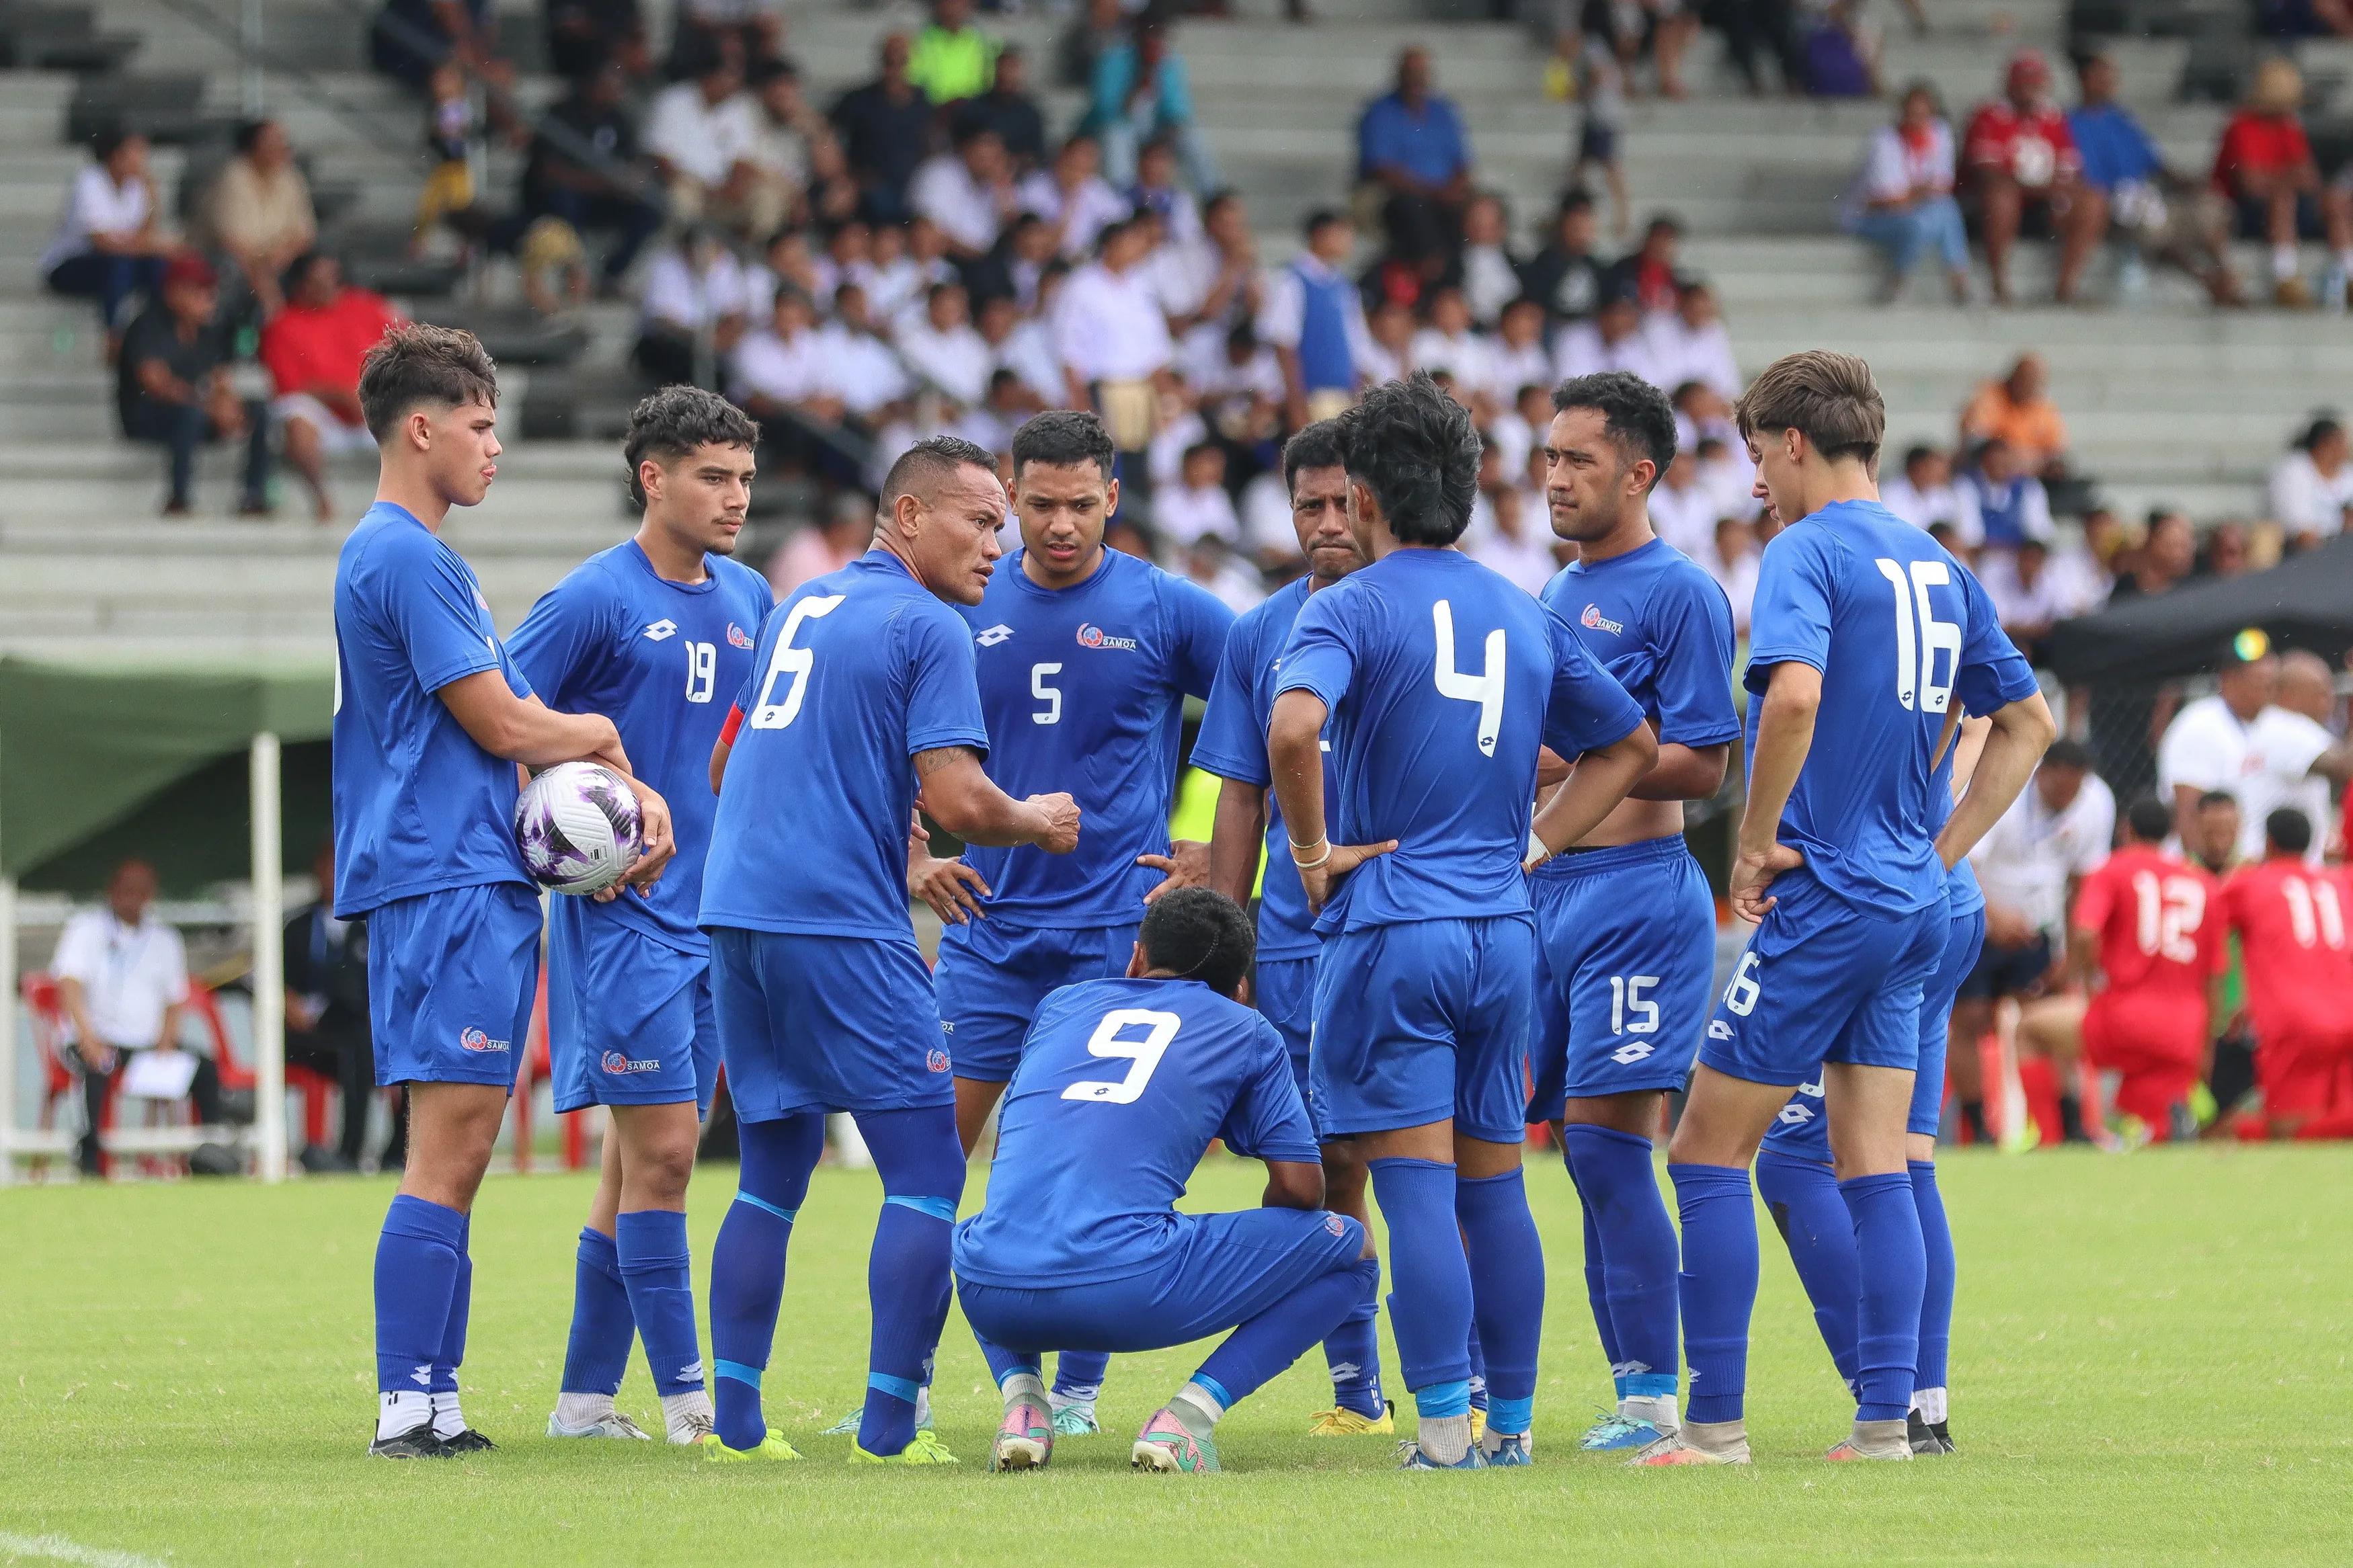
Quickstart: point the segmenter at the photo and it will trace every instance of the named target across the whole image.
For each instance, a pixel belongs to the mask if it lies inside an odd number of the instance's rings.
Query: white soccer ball
[[[618,881],[638,857],[642,840],[639,805],[627,781],[614,770],[592,762],[573,762],[556,765],[536,774],[521,793],[513,816],[516,837],[528,870],[538,882],[562,894],[592,894]]]

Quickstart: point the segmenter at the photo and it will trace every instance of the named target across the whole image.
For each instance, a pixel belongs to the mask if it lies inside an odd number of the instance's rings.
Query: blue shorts
[[[438,1082],[491,1084],[512,1090],[527,1036],[538,983],[542,913],[536,889],[521,883],[501,882],[440,890],[388,902],[367,914],[371,1024],[378,1086]]]
[[[954,1101],[950,1060],[925,965],[913,942],[778,933],[712,927],[710,981],[731,1095],[738,1116],[744,1123],[775,1121],[812,1110],[865,1112],[949,1105]]]
[[[1947,944],[1935,972],[1925,984],[1918,1020],[1919,1056],[1907,1131],[1932,1138],[1939,1131],[1951,1013],[1961,985],[1976,963],[1987,923],[1982,905],[1965,913],[1950,916]],[[1799,1088],[1764,1142],[1767,1148],[1791,1156],[1827,1163],[1831,1160],[1820,1072]]]
[[[1039,1289],[983,1284],[966,1276],[967,1268],[986,1271],[987,1258],[965,1251],[960,1226],[955,1256],[959,1295],[966,1319],[979,1337],[1018,1354],[1069,1350],[1123,1353],[1171,1348],[1229,1331],[1271,1309],[1323,1276],[1355,1266],[1364,1248],[1364,1231],[1356,1221],[1330,1212],[1264,1208],[1202,1215],[1179,1215],[1162,1255],[1138,1273],[1108,1281]]]
[[[1314,1121],[1314,1108],[1310,1068],[1310,1044],[1313,1033],[1316,958],[1261,960],[1255,965],[1252,992],[1258,1010],[1281,1034],[1289,1057],[1294,1080]]]
[[[680,950],[612,919],[553,920],[549,945],[551,1064],[555,1109],[564,1113],[594,1105],[696,1103],[699,1114],[710,1106],[720,1060],[706,956]]]
[[[1918,1062],[1920,1010],[1925,984],[1943,956],[1952,924],[1944,897],[1910,913],[1884,914],[1852,906],[1801,871],[1778,877],[1770,890],[1777,900],[1744,952],[1706,1029],[1698,1059],[1715,1070],[1749,1082],[1794,1087],[1815,1079],[1823,1060],[1914,1070]]]
[[[1555,858],[1531,882],[1538,938],[1535,1026],[1529,1055],[1534,1085],[1525,1118],[1532,1122],[1558,1121],[1567,1099],[1683,1089],[1712,1005],[1715,933],[1714,898],[1702,871],[1679,835]]]
[[[1345,931],[1328,939],[1317,965],[1313,1080],[1319,1134],[1326,1139],[1425,1125],[1452,1118],[1459,1131],[1482,1140],[1516,1144],[1525,1139],[1527,1047],[1534,1010],[1535,921],[1525,913],[1473,919],[1440,919]]]
[[[1020,1058],[1022,1044],[1046,994],[1065,985],[1125,974],[1136,938],[1137,925],[1079,928],[1026,928],[987,918],[944,928],[934,979],[939,1016],[949,1036],[956,1077],[988,1082],[1008,1082]]]

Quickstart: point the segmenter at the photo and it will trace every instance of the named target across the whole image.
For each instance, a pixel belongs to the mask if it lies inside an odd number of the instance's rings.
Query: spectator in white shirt
[[[2263,767],[2259,778],[2264,796],[2263,816],[2284,807],[2302,812],[2314,831],[2306,859],[2316,866],[2323,862],[2337,815],[2332,809],[2332,788],[2353,781],[2353,744],[2341,741],[2331,727],[2338,706],[2333,673],[2326,661],[2307,650],[2293,650],[2281,656],[2276,700],[2255,721],[2256,750]]]
[[[1643,331],[1641,303],[1630,290],[1615,290],[1606,297],[1591,321],[1570,325],[1560,334],[1556,347],[1556,380],[1566,380],[1606,371],[1624,371],[1659,386],[1662,383],[1660,367]]]
[[[1357,372],[1367,385],[1403,379],[1411,370],[1411,345],[1415,329],[1411,308],[1392,298],[1379,302],[1366,319],[1366,341],[1356,362]]]
[[[1732,517],[1753,522],[1762,512],[1762,504],[1754,495],[1754,466],[1745,461],[1745,450],[1737,449],[1722,437],[1703,434],[1693,448],[1700,483],[1712,499],[1714,510],[1718,519]]]
[[[1208,592],[1236,614],[1244,614],[1264,601],[1266,595],[1260,574],[1242,559],[1226,536],[1212,531],[1197,537],[1183,554],[1185,576]]]
[[[829,386],[823,363],[824,346],[815,329],[816,317],[812,302],[798,289],[786,285],[776,290],[768,326],[746,334],[734,349],[731,363],[731,389],[734,399],[765,426],[792,411],[824,424],[838,423],[845,410],[839,396]]]
[[[1508,474],[1529,472],[1531,453],[1539,447],[1541,437],[1549,425],[1551,414],[1549,380],[1522,384],[1482,433],[1485,441],[1497,450],[1503,471]],[[1536,469],[1533,482],[1542,503],[1543,471]]]
[[[1409,353],[1415,369],[1451,375],[1462,400],[1485,413],[1493,413],[1489,400],[1492,379],[1488,342],[1474,331],[1470,307],[1461,289],[1441,285],[1428,294],[1425,326],[1414,335]]]
[[[875,226],[870,237],[867,258],[848,267],[835,288],[853,285],[860,289],[870,309],[886,320],[917,301],[931,283],[955,275],[952,267],[933,274],[911,254],[913,237],[920,225],[936,236],[940,232],[925,218],[919,217],[903,227],[888,225]]]
[[[1704,564],[1713,547],[1719,513],[1715,494],[1703,480],[1696,454],[1678,450],[1649,496],[1648,511],[1656,535],[1681,552]]]
[[[1036,170],[1017,187],[1016,198],[1022,209],[1039,216],[1052,230],[1058,253],[1074,261],[1091,255],[1104,226],[1128,216],[1135,209],[1100,175],[1101,148],[1093,137],[1082,134],[1070,137],[1057,153],[1050,168]]]
[[[810,255],[807,239],[802,231],[787,229],[777,232],[765,248],[762,261],[745,271],[745,314],[747,321],[765,322],[771,318],[776,290],[787,286],[798,289],[822,308],[822,301],[831,298],[818,260]]]
[[[1761,552],[1753,524],[1743,519],[1727,515],[1717,520],[1710,551],[1703,563],[1725,593],[1732,609],[1736,637],[1746,638],[1750,631],[1752,609],[1761,566]]]
[[[128,301],[140,293],[159,300],[169,241],[159,229],[156,194],[148,165],[148,140],[136,132],[109,132],[93,139],[92,160],[77,170],[69,186],[57,231],[40,258],[39,272],[53,293],[98,300],[105,330],[116,335],[129,321]]]
[[[1935,88],[1923,80],[1905,88],[1894,123],[1876,130],[1867,143],[1862,165],[1841,205],[1841,226],[1881,250],[1885,267],[1880,295],[1883,301],[1895,299],[1923,252],[1934,250],[1944,263],[1954,300],[1966,305],[1969,298],[1969,264],[1963,216],[1955,199],[1956,155],[1952,130],[1942,115]]]
[[[1501,197],[1482,192],[1466,205],[1463,221],[1463,244],[1460,262],[1461,285],[1473,319],[1483,330],[1495,327],[1505,307],[1521,294],[1519,266],[1508,249],[1508,217]]]
[[[1310,214],[1304,225],[1305,251],[1269,277],[1258,328],[1260,338],[1276,350],[1286,377],[1286,419],[1294,428],[1340,412],[1365,385],[1404,374],[1402,363],[1380,363],[1356,286],[1343,270],[1354,251],[1356,229],[1346,216],[1324,208]],[[1401,354],[1409,330],[1398,342],[1385,344],[1392,355]]]
[[[1103,388],[1105,401],[1133,404],[1138,390],[1170,371],[1175,347],[1142,269],[1146,232],[1132,220],[1110,225],[1102,234],[1100,259],[1071,273],[1056,302],[1050,330],[1055,350],[1064,368],[1071,406],[1093,406],[1095,388]],[[1113,407],[1101,409],[1115,437],[1134,443],[1123,449],[1139,449],[1149,432],[1136,429],[1132,413],[1124,419],[1114,417]]]
[[[923,314],[901,323],[895,334],[896,344],[912,370],[964,408],[977,407],[986,398],[992,364],[991,348],[970,322],[967,295],[962,283],[945,282],[932,285]]]
[[[1162,217],[1163,240],[1149,262],[1154,286],[1175,331],[1200,326],[1214,327],[1238,317],[1256,320],[1265,309],[1268,279],[1258,261],[1246,211],[1238,194],[1227,192],[1213,196],[1198,219],[1198,235],[1187,239],[1172,218]]]
[[[1985,537],[1972,491],[1953,480],[1949,455],[1924,443],[1906,449],[1901,475],[1881,485],[1881,502],[1898,517],[1925,531],[1940,524],[1949,528],[1955,536],[1972,548]]]
[[[2031,663],[2039,658],[2042,644],[2054,624],[2073,613],[2064,595],[2065,583],[2051,570],[2051,547],[2042,540],[2028,538],[2011,552],[1989,552],[1979,571],[1982,584],[1994,606],[2002,629]]]
[[[2331,416],[2316,417],[2293,447],[2274,468],[2266,489],[2270,516],[2283,526],[2295,548],[2306,548],[2341,531],[2353,510],[2353,445],[2343,424]]]
[[[704,218],[734,230],[765,234],[773,230],[788,212],[793,193],[775,173],[754,162],[765,129],[759,102],[744,91],[742,45],[726,37],[700,55],[691,79],[677,82],[655,97],[649,114],[645,142],[667,182],[670,215],[675,221],[691,222]]]
[[[817,331],[825,376],[849,415],[871,428],[896,416],[898,405],[913,392],[913,384],[899,356],[878,333],[864,291],[855,284],[846,284],[837,291],[831,320]]]
[[[1530,504],[1529,491],[1502,468],[1500,455],[1491,447],[1482,455],[1478,494],[1460,546],[1464,552],[1535,595],[1538,595],[1558,569],[1554,553],[1554,541],[1548,506]],[[1538,452],[1528,459],[1530,468],[1542,457]]]
[[[1645,328],[1658,372],[1658,385],[1673,390],[1690,382],[1701,383],[1727,402],[1737,402],[1744,385],[1713,289],[1704,282],[1693,281],[1683,285],[1673,310],[1652,313]]]
[[[1045,328],[1036,321],[1025,320],[1012,298],[997,294],[982,301],[976,328],[990,353],[992,372],[1011,371],[1018,379],[1029,414],[1061,405],[1066,385]]]
[[[2261,855],[2263,793],[2250,790],[2250,783],[2263,768],[2256,751],[2253,725],[2276,696],[2279,666],[2263,632],[2251,630],[2234,637],[2223,651],[2216,692],[2185,704],[2171,721],[2158,744],[2157,759],[2158,790],[2174,810],[2177,836],[2191,843],[2199,798],[2211,790],[2230,794],[2241,805],[2241,853],[2251,859]]]
[[[1503,308],[1496,334],[1488,346],[1488,374],[1484,390],[1497,410],[1515,409],[1525,390],[1533,386],[1547,391],[1552,384],[1552,355],[1546,339],[1546,316],[1540,302],[1524,297],[1513,300]]]
[[[1018,208],[1010,161],[996,131],[974,124],[964,127],[953,153],[936,155],[919,167],[909,187],[909,205],[914,212],[931,219],[945,237],[949,251],[960,260],[975,261],[987,254]]]
[[[696,226],[682,232],[675,243],[659,249],[648,265],[642,288],[639,335],[634,350],[637,364],[647,374],[662,383],[696,383],[699,375],[726,359],[743,333],[751,292],[746,274],[731,251],[710,231]]]
[[[176,1049],[180,1023],[190,994],[185,947],[177,931],[151,915],[158,881],[151,865],[132,858],[118,865],[108,882],[106,909],[79,912],[68,920],[51,963],[67,1026],[67,1049],[82,1079],[86,1127],[78,1152],[81,1172],[93,1177],[105,1173],[100,1137],[112,1085],[134,1052]],[[187,1091],[203,1123],[222,1121],[217,1065],[198,1056]]]
[[[1176,483],[1157,485],[1153,498],[1152,524],[1163,540],[1180,549],[1187,549],[1207,535],[1229,542],[1239,539],[1240,529],[1238,515],[1224,485],[1226,460],[1224,450],[1214,442],[1203,438],[1186,447]]]

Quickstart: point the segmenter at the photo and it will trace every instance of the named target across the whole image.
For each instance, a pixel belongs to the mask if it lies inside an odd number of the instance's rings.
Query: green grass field
[[[1129,1472],[1126,1438],[1198,1359],[1182,1352],[1116,1359],[1103,1400],[1104,1436],[1062,1444],[1045,1475],[996,1478],[984,1470],[997,1403],[962,1320],[951,1320],[936,1378],[942,1435],[967,1463],[928,1472],[847,1468],[848,1439],[816,1436],[862,1384],[865,1249],[880,1192],[871,1175],[821,1172],[797,1230],[768,1405],[807,1456],[795,1467],[712,1467],[665,1445],[565,1444],[540,1437],[560,1372],[585,1179],[493,1179],[479,1205],[467,1412],[504,1450],[452,1463],[370,1464],[360,1456],[374,1414],[368,1284],[387,1183],[39,1187],[0,1194],[0,1563],[51,1556],[107,1568],[153,1563],[1088,1563],[1694,1562],[2353,1562],[2353,1151],[2205,1148],[2132,1155],[1954,1156],[1944,1175],[1963,1266],[1952,1370],[1957,1458],[1898,1468],[1820,1463],[1851,1415],[1769,1225],[1749,1397],[1758,1463],[1745,1471],[1632,1472],[1573,1447],[1607,1385],[1582,1290],[1575,1207],[1564,1173],[1547,1158],[1531,1174],[1552,1278],[1535,1469],[1470,1476],[1396,1475],[1388,1441],[1307,1439],[1304,1419],[1329,1394],[1319,1354],[1267,1387],[1220,1427],[1227,1474],[1195,1479]],[[1203,1207],[1253,1203],[1256,1167],[1217,1158],[1196,1183]],[[731,1173],[706,1168],[692,1202],[697,1257],[706,1258]],[[659,1429],[640,1362],[621,1400]]]

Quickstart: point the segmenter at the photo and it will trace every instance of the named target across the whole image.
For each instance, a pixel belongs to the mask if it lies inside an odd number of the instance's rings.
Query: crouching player
[[[709,938],[696,926],[715,799],[708,786],[709,760],[733,694],[742,686],[771,595],[761,575],[731,560],[747,510],[757,431],[747,416],[712,392],[675,385],[646,397],[634,411],[625,447],[631,494],[643,511],[637,536],[592,557],[539,600],[511,642],[512,658],[551,708],[611,714],[637,769],[673,802],[678,854],[665,879],[647,892],[554,900],[550,922],[550,1033],[556,1110],[609,1107],[601,1178],[577,1247],[575,1311],[551,1437],[646,1437],[613,1404],[634,1338],[641,1335],[670,1442],[693,1445],[712,1431],[712,1409],[697,1337],[684,1206],[701,1126],[715,1087],[719,1052],[708,977]]]
[[[954,1255],[961,1300],[1003,1394],[1006,1411],[992,1450],[992,1469],[1034,1469],[1049,1462],[1056,1432],[1039,1360],[1046,1349],[1125,1352],[1172,1348],[1227,1329],[1234,1331],[1143,1428],[1131,1453],[1135,1468],[1200,1473],[1220,1468],[1213,1431],[1225,1412],[1332,1333],[1376,1287],[1378,1268],[1357,1221],[1325,1211],[1319,1149],[1278,1030],[1241,1000],[1255,943],[1247,915],[1225,895],[1197,887],[1166,893],[1146,914],[1124,978],[1086,982],[1057,990],[1044,1000],[1006,1093],[986,1207],[956,1228]],[[1262,1209],[1202,1216],[1175,1212],[1188,1178],[1214,1139],[1267,1163],[1270,1178]]]
[[[1915,1456],[1936,1456],[1955,1452],[1948,1432],[1947,1366],[1957,1268],[1949,1226],[1936,1177],[1935,1154],[1945,1087],[1950,1018],[1960,989],[1978,963],[1986,929],[1985,900],[1969,861],[1964,858],[1947,874],[1946,891],[1950,920],[1944,952],[1924,986],[1918,1018],[1919,1053],[1905,1138],[1909,1182],[1923,1236],[1926,1274],[1906,1436]],[[1839,1374],[1860,1401],[1859,1323],[1861,1280],[1853,1217],[1841,1191],[1830,1143],[1821,1071],[1797,1090],[1764,1140],[1755,1166],[1758,1191],[1788,1247]],[[1959,726],[1954,787],[1966,787],[1989,724],[1973,719]]]

